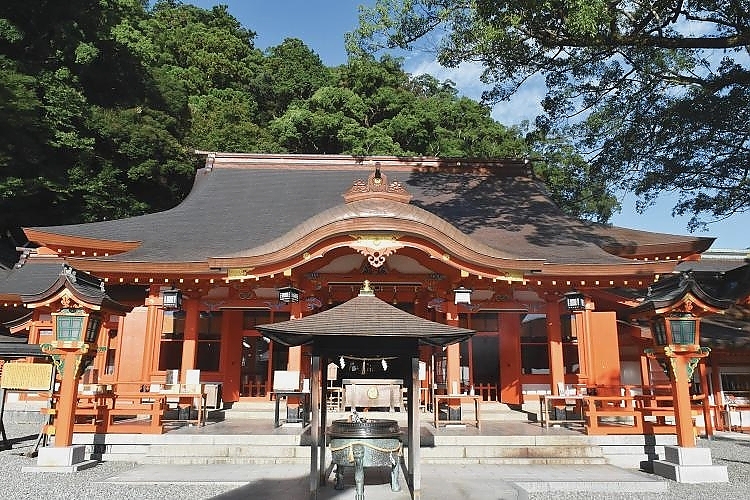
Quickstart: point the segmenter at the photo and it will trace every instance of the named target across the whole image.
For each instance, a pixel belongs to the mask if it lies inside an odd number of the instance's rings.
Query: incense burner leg
[[[334,488],[337,490],[343,490],[344,488],[343,467],[337,463],[336,467],[335,478],[335,484]]]
[[[393,492],[397,492],[401,491],[398,478],[399,478],[399,467],[400,463],[398,455],[394,457],[392,453],[390,456],[391,464],[391,489]]]
[[[354,474],[356,490],[355,500],[364,500],[364,460],[365,450],[362,445],[352,444],[352,450],[355,468]]]

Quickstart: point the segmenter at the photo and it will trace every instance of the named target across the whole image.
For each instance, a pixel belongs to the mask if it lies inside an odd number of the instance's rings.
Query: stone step
[[[275,405],[274,401],[260,401],[258,402],[246,402],[234,403],[232,407],[215,413],[221,414],[223,419],[229,420],[240,419],[264,419],[273,418]],[[527,412],[514,410],[504,404],[495,402],[483,402],[480,409],[482,421],[527,421],[531,418]],[[398,420],[407,418],[407,412],[402,409],[398,411],[390,412],[360,412],[370,418],[389,418]],[[347,418],[352,412],[337,411],[339,412],[328,412],[327,420]],[[474,410],[472,404],[462,404],[462,411],[463,415],[472,415]],[[420,412],[421,418],[426,421],[432,421],[432,412]],[[280,408],[280,416],[283,418],[286,407],[282,404]]]
[[[144,457],[138,461],[143,464],[208,464],[212,463],[257,464],[289,464],[310,462],[310,448],[306,446],[268,446],[246,445],[238,446],[216,445],[152,445]]]
[[[600,446],[583,443],[575,439],[568,442],[558,439],[557,444],[535,445],[527,439],[526,445],[519,445],[519,441],[501,436],[447,436],[464,442],[455,442],[450,439],[443,439],[442,445],[420,447],[420,458],[424,463],[441,464],[584,464],[603,464],[608,462]],[[238,441],[235,436],[222,436],[221,440],[200,439],[185,443],[173,443],[151,444],[138,462],[146,464],[208,464],[212,463],[259,464],[284,464],[307,463],[310,458],[310,449],[308,445],[290,442],[290,438],[298,438],[298,436],[253,436],[254,440],[245,439]],[[485,442],[480,444],[468,438],[477,438]]]
[[[265,448],[261,456],[257,453],[259,446],[237,448],[230,454],[224,450],[210,450],[198,451],[193,447],[183,455],[146,451],[139,453],[122,450],[112,447],[111,452],[94,454],[95,458],[107,461],[124,461],[148,464],[212,464],[225,463],[248,464],[281,464],[310,463],[310,448],[305,446]],[[572,456],[513,456],[514,452],[505,451],[498,454],[496,450],[488,450],[467,448],[454,450],[444,447],[439,449],[427,448],[420,448],[420,455],[422,463],[441,464],[565,464],[573,465],[594,464],[610,464],[620,467],[637,469],[642,462],[653,460],[654,456],[650,453],[622,453],[612,454],[605,451],[602,456],[586,456],[585,452]],[[663,456],[662,450],[655,456]]]
[[[482,464],[505,465],[597,465],[610,464],[604,457],[589,457],[591,458],[580,457],[575,459],[569,458],[535,457],[487,457],[465,458],[421,457],[421,462],[425,464],[432,464],[436,465],[445,464],[463,465]]]
[[[428,464],[504,464],[508,465],[555,464],[585,465],[607,463],[628,468],[638,468],[642,461],[657,459],[664,456],[664,445],[675,443],[676,436],[588,436],[584,434],[532,433],[526,436],[521,428],[529,424],[490,424],[488,428],[498,427],[499,432],[492,435],[484,435],[469,425],[464,431],[458,430],[434,429],[430,423],[432,419],[432,413],[420,413],[422,433],[421,461]],[[85,434],[74,436],[78,444],[85,444],[92,458],[116,461],[130,461],[148,464],[290,464],[310,463],[309,429],[272,429],[274,402],[238,406],[239,411],[249,410],[263,415],[264,421],[228,422],[227,427],[232,431],[225,434],[211,433],[209,425],[205,434],[202,428],[188,428],[159,435],[109,435],[105,437]],[[366,418],[388,418],[396,420],[405,429],[408,415],[404,412],[366,412]],[[482,410],[484,415],[503,414],[509,411],[496,404],[484,404]],[[328,421],[348,417],[350,412],[328,413]],[[507,435],[508,429],[519,429],[512,435]]]

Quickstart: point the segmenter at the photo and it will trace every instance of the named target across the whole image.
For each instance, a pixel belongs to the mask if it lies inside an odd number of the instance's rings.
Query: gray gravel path
[[[6,432],[13,445],[11,450],[0,451],[0,499],[7,500],[40,498],[73,500],[84,499],[113,499],[164,500],[176,498],[188,498],[192,500],[208,499],[224,494],[224,498],[239,497],[230,493],[238,487],[230,484],[200,484],[180,483],[134,484],[108,483],[106,479],[136,468],[138,464],[117,462],[103,462],[92,468],[73,474],[25,473],[21,471],[22,467],[36,464],[36,460],[25,455],[33,449],[39,426],[32,423],[6,422]],[[530,495],[530,500],[569,500],[601,498],[617,500],[660,499],[674,500],[693,499],[750,499],[750,435],[734,433],[719,433],[712,441],[701,440],[699,446],[711,447],[714,464],[727,465],[730,483],[696,484],[681,484],[670,481],[668,491],[660,493],[614,493],[558,492],[536,493]],[[244,493],[242,498],[256,498],[251,494]]]

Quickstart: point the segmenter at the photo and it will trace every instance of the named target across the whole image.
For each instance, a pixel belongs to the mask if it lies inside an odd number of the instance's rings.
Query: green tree
[[[480,62],[484,68],[482,80],[490,86],[484,97],[492,102],[508,98],[533,76],[543,76],[549,92],[543,103],[546,114],[536,120],[542,137],[568,135],[576,138],[578,151],[586,154],[593,185],[608,178],[607,188],[634,191],[646,202],[662,191],[674,190],[681,196],[673,212],[693,214],[689,228],[700,226],[704,217],[721,218],[750,209],[750,142],[747,132],[750,128],[750,72],[747,49],[750,44],[750,10],[745,2],[728,1],[678,2],[583,2],[567,0],[541,1],[378,0],[375,6],[362,10],[360,28],[349,40],[349,50],[372,53],[384,49],[436,46],[438,61],[453,68],[463,62]]]
[[[257,72],[251,80],[247,88],[257,99],[261,113],[260,120],[269,121],[280,116],[293,104],[311,97],[318,89],[331,83],[331,72],[322,62],[319,56],[307,47],[301,40],[293,38],[287,38],[279,45],[268,49],[267,54]]]
[[[182,200],[190,188],[197,164],[194,149],[247,152],[346,153],[358,155],[432,155],[460,157],[530,156],[531,151],[521,129],[504,127],[491,118],[489,107],[459,96],[454,84],[424,75],[413,77],[403,71],[401,60],[390,56],[352,58],[344,65],[329,69],[301,40],[289,39],[263,53],[254,47],[255,33],[244,27],[221,6],[205,10],[173,0],[122,0],[57,2],[34,0],[26,4],[7,2],[0,7],[0,131],[5,139],[0,145],[0,236],[21,226],[42,226],[126,217],[170,208]],[[573,163],[571,155],[560,157],[563,162]]]
[[[130,46],[135,50],[140,49],[139,56],[150,67],[168,68],[183,82],[189,95],[207,94],[211,89],[242,88],[258,70],[263,56],[254,46],[255,33],[241,25],[237,19],[230,15],[225,5],[216,6],[209,10],[173,1],[160,0],[154,5],[151,15],[135,27],[130,27],[134,32]]]
[[[219,151],[257,152],[274,148],[268,144],[269,137],[266,137],[265,129],[257,123],[258,113],[258,106],[252,95],[242,90],[228,89],[212,89],[208,94],[192,96],[189,99],[190,114],[192,118],[192,125],[186,141],[204,150]]]
[[[8,140],[0,155],[0,227],[4,230],[14,226],[85,220],[98,211],[82,199],[78,184],[70,181],[90,158],[97,158],[97,131],[92,127],[95,105],[121,105],[141,87],[119,80],[127,74],[134,83],[141,80],[134,70],[139,66],[125,53],[120,53],[110,31],[125,17],[138,17],[144,14],[143,3],[131,0],[92,3],[84,0],[68,2],[37,1],[27,2],[4,2],[0,8],[0,42],[1,92],[9,97],[1,125],[12,130],[5,136]],[[96,188],[95,178],[101,172],[95,171],[85,178],[92,181],[82,192],[93,192]],[[99,213],[103,218],[111,214]]]

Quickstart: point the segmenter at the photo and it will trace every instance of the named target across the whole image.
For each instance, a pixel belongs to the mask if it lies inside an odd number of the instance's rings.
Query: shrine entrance
[[[498,388],[500,384],[500,378],[499,374],[500,366],[499,339],[496,333],[480,333],[461,343],[461,350],[462,392],[471,393],[473,388],[475,393],[482,396],[483,401],[498,401]]]

